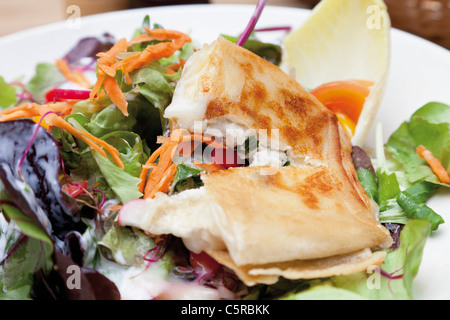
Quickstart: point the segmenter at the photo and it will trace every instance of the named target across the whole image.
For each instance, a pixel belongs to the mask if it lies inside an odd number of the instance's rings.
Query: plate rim
[[[185,9],[187,7],[191,9],[199,8],[199,7],[212,10],[217,10],[226,7],[227,9],[236,8],[236,10],[248,10],[251,14],[255,6],[248,4],[193,4],[189,5],[162,6],[129,9],[96,14],[80,17],[86,21],[94,21],[98,19],[108,19],[115,16],[129,13],[130,12],[136,13],[141,12],[157,11],[162,10],[164,11]],[[12,33],[8,35],[0,37],[0,45],[10,42],[18,41],[29,36],[44,34],[65,27],[66,20],[62,20]],[[414,43],[418,46],[425,46],[442,56],[450,62],[450,51],[443,47],[433,42],[408,32],[396,28],[392,28],[391,37],[391,44],[394,43],[396,37],[400,37]],[[279,10],[280,12],[288,10],[307,13],[312,11],[310,9],[268,5],[269,10]],[[97,31],[99,30],[93,30],[93,37]],[[420,276],[422,267],[417,274]],[[450,100],[446,102],[450,104]]]
[[[100,18],[104,19],[113,16],[125,14],[130,12],[135,13],[148,10],[159,11],[166,11],[179,9],[212,8],[210,9],[231,8],[236,8],[248,10],[253,10],[256,5],[248,4],[227,4],[192,4],[157,6],[149,7],[133,8],[100,13],[93,14],[79,17],[84,21],[96,20]],[[0,45],[4,42],[20,40],[20,38],[28,36],[37,33],[44,33],[64,26],[67,20],[58,21],[37,26],[14,32],[0,37]],[[438,44],[407,31],[392,27],[391,30],[394,33],[412,38],[416,41],[420,41],[434,47],[438,50],[443,50],[444,53],[448,53],[450,59],[450,50]],[[275,5],[266,5],[265,12],[267,7],[269,10],[291,10],[307,13],[312,11],[312,9]]]

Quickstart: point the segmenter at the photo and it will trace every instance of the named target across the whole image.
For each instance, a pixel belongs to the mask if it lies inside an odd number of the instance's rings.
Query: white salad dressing
[[[153,263],[147,268],[129,267],[125,267],[107,260],[103,259],[101,265],[96,269],[115,283],[121,295],[121,300],[152,300],[156,299],[175,300],[203,300],[220,299],[220,292],[214,289],[199,285],[196,281],[190,282],[186,282],[174,279],[169,279],[169,273],[164,265],[164,263],[160,261]]]

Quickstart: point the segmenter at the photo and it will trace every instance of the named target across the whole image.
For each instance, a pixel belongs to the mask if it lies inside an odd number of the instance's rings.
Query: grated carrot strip
[[[103,156],[108,157],[102,147],[106,149],[111,156],[113,160],[120,168],[124,169],[124,165],[120,158],[120,154],[118,150],[104,141],[84,130],[78,130],[60,116],[53,114],[48,114],[46,117],[46,123],[50,126],[55,126],[66,131],[75,137],[85,142],[93,149]],[[4,112],[0,112],[0,122],[21,118],[28,118],[40,116],[43,116],[50,111],[60,113],[65,116],[71,113],[75,101],[69,101],[71,102],[58,104],[56,103],[41,105],[34,103],[26,103],[12,108]]]
[[[21,118],[28,118],[32,117],[41,116],[46,113],[50,111],[61,113],[67,115],[71,113],[73,106],[74,102],[72,100],[70,103],[56,104],[51,104],[39,105],[35,103],[27,103],[10,108],[0,111],[0,116],[4,115],[0,119],[1,122],[13,120]]]
[[[128,103],[125,96],[117,82],[115,78],[110,77],[106,77],[104,80],[103,85],[105,89],[106,92],[111,100],[119,109],[125,116],[129,116],[128,109]]]
[[[142,33],[137,36],[130,41],[128,42],[128,46],[131,46],[138,43],[147,42],[151,41],[156,40],[156,39],[148,34]]]
[[[116,164],[122,169],[124,169],[124,167],[123,163],[120,158],[120,154],[118,150],[103,140],[100,139],[95,136],[84,130],[80,130],[80,132],[86,136],[95,143],[106,149],[113,159]]]
[[[6,115],[11,114],[15,112],[20,110],[31,109],[33,108],[33,103],[25,103],[14,107],[12,107],[2,110],[0,110],[0,115]]]
[[[118,41],[107,51],[98,53],[97,55],[99,58],[97,62],[98,68],[102,70],[106,74],[111,77],[115,77],[116,70],[111,67],[116,61],[119,54],[127,51],[128,47],[128,43],[126,39],[127,38],[123,38]]]
[[[60,117],[53,114],[49,114],[46,119],[46,121],[49,125],[54,126],[55,126],[66,131],[75,137],[83,141],[100,154],[104,157],[107,157],[105,151],[96,144],[82,133],[63,119]]]
[[[177,129],[172,132],[171,137],[158,137],[158,142],[163,144],[150,156],[145,165],[143,165],[140,177],[141,178],[140,191],[144,193],[144,198],[153,198],[157,192],[167,192],[175,176],[177,167],[173,162],[173,157],[179,152],[179,146],[189,143],[193,143],[201,141],[208,144],[212,144],[216,147],[227,148],[226,146],[210,139],[206,139],[202,134],[190,134],[187,130]],[[212,164],[213,165],[203,164],[199,167],[209,172],[226,169],[223,166]],[[147,180],[146,179],[148,173],[151,168],[151,170]],[[159,158],[158,165],[154,162]]]
[[[144,189],[144,198],[148,198],[152,191],[160,182],[168,168],[172,163],[172,155],[173,149],[177,147],[178,143],[176,142],[169,142],[164,144],[160,154],[158,163],[157,167],[153,169],[150,173],[147,183]]]
[[[66,59],[57,59],[55,63],[58,68],[67,80],[79,85],[85,88],[90,88],[93,86],[92,85],[82,72],[78,71],[72,71]]]
[[[94,102],[95,96],[98,95],[98,91],[99,92],[104,80],[105,80],[106,76],[106,75],[103,71],[99,71],[98,75],[97,76],[97,80],[93,88],[90,93],[90,101],[93,102]]]
[[[155,167],[157,166],[153,164],[160,155],[163,149],[165,149],[161,146],[154,152],[153,152],[142,168],[143,168],[139,177],[141,179],[141,183],[139,185],[139,191],[142,193],[144,191],[144,187],[147,175],[150,169]]]
[[[450,175],[443,166],[441,162],[433,155],[431,151],[427,150],[423,145],[421,145],[416,148],[416,151],[420,157],[424,159],[431,168],[441,182],[446,184],[450,184]]]
[[[148,198],[154,198],[156,194],[156,193],[161,192],[167,193],[174,178],[177,170],[177,166],[176,164],[172,164],[166,170],[162,176],[160,180],[145,197]]]
[[[28,118],[38,116],[39,114],[30,110],[19,110],[12,113],[10,113],[1,117],[0,118],[0,122],[2,122],[14,120],[22,118]]]

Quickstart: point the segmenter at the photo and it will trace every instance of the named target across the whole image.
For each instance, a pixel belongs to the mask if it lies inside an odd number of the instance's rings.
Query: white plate
[[[160,23],[166,28],[189,32],[193,39],[203,42],[210,42],[216,39],[219,34],[237,35],[244,30],[254,10],[253,5],[191,5],[189,6],[157,7],[122,11],[84,17],[79,20],[70,19],[66,21],[41,27],[0,38],[0,50],[2,58],[0,73],[9,82],[22,75],[29,76],[33,73],[36,64],[40,62],[51,62],[62,56],[83,36],[98,36],[107,31],[117,38],[124,37],[129,38],[142,21],[146,14],[150,15],[151,23]],[[376,120],[383,123],[385,139],[417,109],[428,102],[435,101],[450,103],[450,51],[417,37],[398,30],[392,30],[392,63],[388,89]],[[434,196],[428,204],[447,221],[427,242],[424,252],[423,261],[414,285],[415,299],[450,299],[450,256],[448,248],[450,244],[450,201],[447,193]],[[273,7],[267,6],[264,11],[256,27],[284,26],[299,27],[307,17],[310,11],[301,9],[282,7]],[[373,128],[366,144],[370,148],[374,146],[374,131]],[[282,34],[273,32],[268,40],[279,41]]]

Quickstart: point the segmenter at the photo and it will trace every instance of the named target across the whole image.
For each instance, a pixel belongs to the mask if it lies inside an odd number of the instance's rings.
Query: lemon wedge
[[[381,0],[322,0],[312,11],[310,16],[303,25],[289,34],[284,40],[284,54],[282,64],[282,68],[299,82],[304,88],[313,89],[328,82],[356,79],[371,81],[375,84],[370,89],[370,93],[365,101],[352,138],[352,144],[362,146],[369,132],[384,95],[388,77],[390,61],[390,37],[391,23],[386,4]]]

